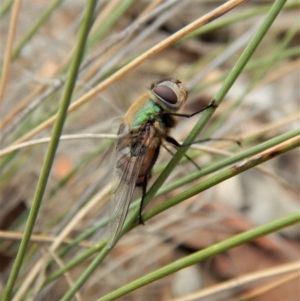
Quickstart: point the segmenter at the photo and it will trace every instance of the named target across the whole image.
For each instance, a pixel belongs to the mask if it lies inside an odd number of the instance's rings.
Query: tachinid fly
[[[141,213],[148,180],[151,176],[151,171],[158,157],[163,140],[171,143],[177,147],[181,145],[173,138],[168,136],[170,131],[176,124],[175,116],[184,117],[191,117],[207,108],[190,115],[177,113],[185,104],[188,94],[188,90],[180,80],[174,79],[167,79],[152,84],[150,90],[133,103],[127,112],[119,128],[117,141],[115,146],[116,150],[116,156],[113,174],[112,193],[108,240],[107,247],[110,248],[115,244],[124,223],[133,193],[136,186],[142,188],[142,196],[139,219],[142,224]],[[213,103],[207,107],[214,106]]]

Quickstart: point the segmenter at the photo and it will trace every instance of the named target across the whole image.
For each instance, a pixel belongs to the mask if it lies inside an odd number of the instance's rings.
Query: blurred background
[[[294,150],[260,166],[224,182],[158,215],[125,235],[80,291],[78,300],[94,300],[137,278],[176,260],[254,226],[263,224],[299,209],[299,150]],[[58,300],[91,262],[95,254],[80,262],[71,270],[46,286],[41,285],[49,275],[105,237],[110,195],[105,187],[111,178],[111,158],[106,152],[113,140],[90,138],[61,141],[58,149],[32,239],[17,284],[18,289],[31,274],[32,280],[16,300]],[[170,77],[182,80],[189,87],[189,97],[183,112],[192,113],[206,106],[218,91],[227,75],[267,14],[273,1],[249,1],[148,59],[107,88],[72,111],[65,122],[63,135],[94,134],[115,134],[118,123],[131,104],[157,80]],[[240,148],[232,143],[207,143],[196,146],[201,149],[191,149],[189,153],[201,168],[274,137],[299,127],[299,24],[299,1],[288,1],[250,61],[198,139],[224,137],[240,140],[243,144]],[[31,134],[57,111],[86,1],[48,1],[24,0],[17,18],[12,58],[0,111],[1,149],[7,149],[11,144],[50,136],[52,125]],[[224,1],[151,1],[114,0],[98,2],[97,11],[72,100],[78,99],[129,62],[190,23],[224,3]],[[174,300],[207,287],[239,276],[299,260],[299,227],[290,227],[276,234],[259,239],[164,278],[125,296],[119,300]],[[47,147],[46,143],[23,148],[0,156],[0,292],[7,279],[22,235]],[[225,300],[250,295],[253,300],[299,300],[299,275],[287,279],[282,276],[263,280],[258,276],[252,281],[213,291],[205,297],[191,300]],[[0,6],[0,52],[2,66],[10,27],[13,1],[7,1]],[[179,141],[183,141],[198,120],[197,116],[187,120],[181,120],[171,135]],[[172,172],[164,187],[197,170],[191,162],[184,162]],[[154,199],[146,210],[198,183],[203,179],[197,180]],[[170,154],[162,150],[149,186],[171,158]],[[66,228],[71,225],[62,242],[53,247],[55,240]],[[36,272],[32,270],[41,262]],[[70,244],[76,238],[78,242]]]

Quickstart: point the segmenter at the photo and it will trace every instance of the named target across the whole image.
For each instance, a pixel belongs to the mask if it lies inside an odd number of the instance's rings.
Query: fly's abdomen
[[[157,159],[159,152],[159,147],[152,147],[147,150],[147,153],[146,153],[141,167],[139,173],[136,183],[137,186],[139,186],[143,184],[146,177],[149,178],[150,178],[151,174],[151,171]]]

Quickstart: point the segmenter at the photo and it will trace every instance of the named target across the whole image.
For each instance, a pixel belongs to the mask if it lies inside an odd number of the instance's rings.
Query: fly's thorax
[[[152,122],[162,113],[162,109],[161,106],[154,101],[153,100],[150,93],[145,93],[145,94],[141,96],[138,100],[133,103],[126,113],[123,122],[127,125],[132,129],[137,130],[142,127],[146,124],[150,122]]]
[[[133,103],[125,115],[124,119],[124,123],[128,125],[130,128],[137,129],[144,124],[149,122],[153,122],[160,119],[162,120],[162,124],[169,128],[173,127],[175,124],[172,118],[165,118],[167,115],[167,113],[173,113],[178,111],[183,108],[187,98],[188,94],[188,90],[179,80],[173,79],[168,79],[157,82],[151,85],[150,91],[141,96],[138,100]]]
[[[176,123],[174,116],[170,113],[179,111],[185,104],[187,98],[188,92],[187,88],[178,80],[174,79],[169,79],[160,81],[151,85],[150,91],[141,96],[138,100],[133,103],[126,113],[119,130],[119,135],[126,136],[120,144],[122,148],[125,147],[132,146],[139,142],[143,136],[147,128],[151,128],[154,132],[152,139],[151,146],[149,147],[159,147],[162,141],[168,134],[170,129],[174,127]]]

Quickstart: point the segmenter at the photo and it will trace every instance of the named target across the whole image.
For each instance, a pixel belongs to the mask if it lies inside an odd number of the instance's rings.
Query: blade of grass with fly
[[[284,5],[287,0],[276,0],[258,31],[239,58],[237,62],[228,75],[219,91],[213,99],[218,106],[222,101],[229,90],[243,70],[243,69],[262,40]],[[146,195],[144,202],[145,207],[155,195],[158,190],[163,184],[172,171],[179,162],[189,147],[185,146],[179,149],[170,161],[167,166],[149,190]],[[214,112],[215,108],[208,108],[202,115],[192,131],[183,144],[191,144],[196,138],[202,130]],[[122,232],[121,231],[121,236],[131,228],[136,223],[138,212],[136,209],[126,223]]]
[[[223,85],[215,97],[216,104],[220,104],[224,97],[236,80],[267,32],[286,2],[286,0],[277,0],[272,6],[267,16],[256,34],[250,42],[226,79]],[[109,252],[106,248],[99,253],[93,261],[76,281],[73,286],[63,297],[60,301],[66,301],[70,300],[82,285],[83,285],[93,272],[99,265]],[[151,200],[183,156],[188,148],[189,147],[182,147],[176,153],[168,165],[150,189],[145,198],[145,206]],[[184,143],[189,144],[193,142],[205,125],[213,113],[216,108],[211,108],[205,111],[193,130]],[[130,229],[131,229],[136,222],[138,213],[136,209],[128,219],[124,226],[120,236],[121,236]]]
[[[163,188],[157,195],[161,195],[186,184],[194,180],[221,169],[231,164],[233,164],[250,156],[257,155],[257,154],[296,136],[300,135],[300,130],[296,130],[279,136],[260,144],[229,158],[225,159],[210,166],[185,177]],[[105,246],[105,242],[103,240],[88,250],[87,250],[75,258],[74,258],[67,263],[61,268],[49,275],[45,281],[44,285],[48,284],[60,276],[65,272],[69,270],[85,260],[95,253],[101,250]],[[139,206],[139,201],[135,201],[132,207],[136,207]],[[79,236],[78,239],[74,239],[74,243],[80,241]],[[103,226],[107,225],[108,219],[105,224],[103,221]],[[82,232],[82,239],[86,237]],[[145,216],[147,217],[148,213],[146,211]],[[98,230],[98,226],[97,228],[92,231]],[[86,234],[88,235],[88,230]]]

